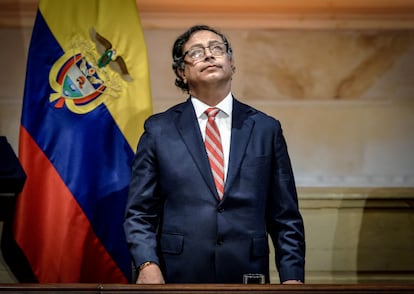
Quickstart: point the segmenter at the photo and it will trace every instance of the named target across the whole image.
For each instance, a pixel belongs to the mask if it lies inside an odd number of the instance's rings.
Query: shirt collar
[[[230,116],[232,112],[233,101],[233,97],[230,91],[229,94],[219,103],[215,106],[214,107],[219,108],[226,116]],[[208,108],[212,107],[206,104],[197,98],[193,96],[191,96],[191,101],[195,110],[196,115],[199,119],[200,118]]]

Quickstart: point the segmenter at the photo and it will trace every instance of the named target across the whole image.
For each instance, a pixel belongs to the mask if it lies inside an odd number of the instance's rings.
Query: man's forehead
[[[213,32],[205,30],[201,30],[203,31],[198,31],[192,34],[189,39],[186,43],[186,45],[189,45],[198,43],[202,44],[217,41],[221,42],[222,40],[220,36]]]

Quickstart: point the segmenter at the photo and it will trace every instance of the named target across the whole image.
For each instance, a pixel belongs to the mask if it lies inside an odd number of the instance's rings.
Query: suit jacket
[[[271,237],[276,250],[276,263],[281,281],[288,279],[304,280],[304,264],[305,246],[303,222],[299,212],[295,184],[290,161],[280,123],[275,119],[233,99],[233,109],[229,163],[223,199],[219,201],[204,144],[192,103],[190,99],[162,113],[154,115],[145,122],[145,133],[141,137],[134,160],[124,227],[133,261],[138,266],[147,261],[153,261],[160,265],[167,283],[242,283],[244,273],[263,273],[269,283],[269,252],[268,233]]]

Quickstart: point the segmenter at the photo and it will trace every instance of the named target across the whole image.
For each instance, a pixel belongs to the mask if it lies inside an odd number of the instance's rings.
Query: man
[[[133,260],[138,270],[137,283],[242,283],[244,273],[263,274],[269,283],[269,260],[268,233],[271,237],[275,248],[277,265],[281,283],[302,283],[304,279],[304,263],[305,247],[303,221],[299,212],[295,185],[290,160],[280,124],[277,120],[236,100],[231,93],[231,82],[235,67],[230,44],[225,36],[209,26],[194,26],[178,37],[173,48],[173,68],[176,74],[176,85],[190,94],[189,99],[163,113],[152,116],[145,122],[145,131],[140,140],[133,164],[129,195],[124,226]]]

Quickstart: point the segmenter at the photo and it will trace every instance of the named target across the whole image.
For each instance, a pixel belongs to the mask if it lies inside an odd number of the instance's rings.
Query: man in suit
[[[300,283],[304,282],[305,244],[303,222],[299,211],[295,183],[287,148],[279,121],[235,99],[231,92],[231,81],[235,70],[231,46],[226,37],[211,27],[201,25],[192,27],[176,39],[173,49],[173,68],[176,74],[175,84],[189,94],[188,100],[148,119],[145,123],[145,131],[140,139],[134,160],[124,226],[131,254],[138,271],[137,283],[242,283],[244,274],[250,273],[263,274],[269,283],[269,257],[268,234],[272,239],[276,254],[276,262],[281,283]],[[213,114],[208,118],[207,110]]]

